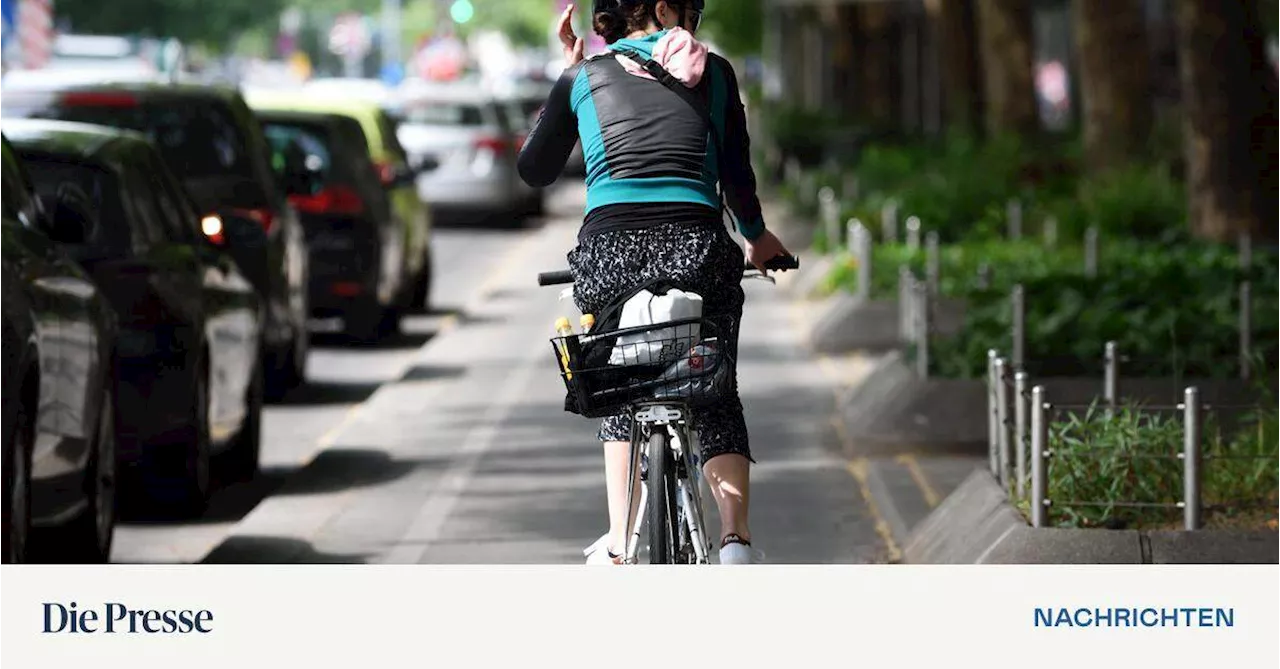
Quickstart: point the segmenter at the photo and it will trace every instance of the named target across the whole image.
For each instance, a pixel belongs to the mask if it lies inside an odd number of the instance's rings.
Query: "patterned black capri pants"
[[[638,285],[660,279],[668,279],[704,297],[704,318],[713,319],[727,330],[728,352],[737,361],[738,336],[744,301],[743,278],[744,254],[721,222],[667,223],[645,228],[602,232],[586,237],[567,256],[575,280],[574,291],[576,305],[582,313],[597,313]],[[738,390],[736,374],[730,390],[719,404],[695,409],[694,418],[703,463],[716,455],[736,453],[751,459],[747,431]],[[601,441],[630,441],[631,419],[625,413],[604,418],[598,436]]]

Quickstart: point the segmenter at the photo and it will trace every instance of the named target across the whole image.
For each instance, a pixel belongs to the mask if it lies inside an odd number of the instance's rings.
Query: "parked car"
[[[361,266],[378,278],[376,285],[366,284],[357,294],[352,286],[337,288],[330,283],[327,298],[312,311],[320,315],[345,315],[347,332],[358,339],[373,340],[397,330],[401,311],[408,307],[427,309],[431,278],[431,213],[419,198],[413,184],[417,173],[397,140],[392,119],[380,106],[369,102],[328,97],[251,92],[247,100],[260,118],[292,119],[333,117],[355,121],[359,128],[332,118],[323,122],[324,127],[312,127],[317,134],[309,146],[319,149],[327,140],[321,137],[348,138],[336,149],[368,154],[384,194],[381,198],[368,193],[367,207],[386,198],[390,219],[375,218],[386,227],[362,232],[344,227],[352,220],[325,216],[320,209],[329,208],[332,213],[335,203],[295,198],[310,214],[302,218],[311,244],[320,246],[313,250],[313,260],[333,271],[335,257],[340,259],[344,243],[368,249],[369,259]],[[277,141],[291,133],[277,122],[275,129]],[[329,279],[323,277],[310,285],[319,286]],[[318,153],[315,160],[325,162]]]
[[[528,187],[518,176],[516,161],[523,141],[522,128],[513,126],[505,105],[480,89],[464,85],[449,85],[436,88],[420,88],[401,101],[402,121],[397,134],[413,161],[439,164],[436,168],[423,171],[417,182],[420,197],[440,212],[503,217],[515,224],[519,216],[539,209],[542,193]]]
[[[95,222],[93,234],[81,242],[63,244],[64,250],[88,272],[114,309],[120,327],[114,367],[117,378],[118,451],[126,478],[124,492],[137,492],[163,510],[199,514],[208,500],[213,455],[224,454],[229,474],[237,478],[250,478],[257,472],[265,382],[261,366],[262,300],[225,247],[225,237],[266,236],[259,224],[247,219],[229,218],[220,222],[224,229],[202,228],[202,217],[158,152],[141,134],[102,127],[56,121],[6,121],[3,129],[28,169],[37,193],[43,196],[70,185],[87,194]],[[238,225],[238,235],[225,234]]]
[[[238,92],[230,88],[184,84],[118,83],[6,91],[0,105],[6,117],[28,117],[81,122],[139,131],[153,142],[195,202],[202,216],[249,218],[258,222],[266,235],[234,236],[242,227],[228,226],[225,245],[266,302],[264,363],[269,397],[276,398],[303,379],[309,342],[307,297],[308,261],[304,232],[271,164],[271,151],[254,116]]]
[[[515,103],[520,109],[527,125],[531,128],[537,121],[540,116],[553,84],[548,81],[528,81],[516,87]],[[577,140],[564,169],[564,175],[579,177],[585,176],[586,172],[585,160],[580,141]]]
[[[116,518],[116,398],[111,365],[116,339],[115,315],[93,280],[58,246],[58,242],[75,243],[90,236],[91,208],[84,195],[69,185],[37,200],[29,178],[7,139],[2,139],[2,256],[3,366],[3,562],[20,563],[44,553],[59,561],[105,562],[110,554]],[[37,537],[31,533],[32,527],[50,528]]]

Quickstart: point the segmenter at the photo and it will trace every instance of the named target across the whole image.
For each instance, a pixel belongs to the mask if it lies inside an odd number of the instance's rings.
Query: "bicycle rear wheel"
[[[675,497],[676,490],[675,469],[666,429],[655,429],[648,442],[648,469],[647,484],[648,488],[647,523],[649,530],[649,555],[651,564],[671,564],[676,561],[675,548],[679,537]]]

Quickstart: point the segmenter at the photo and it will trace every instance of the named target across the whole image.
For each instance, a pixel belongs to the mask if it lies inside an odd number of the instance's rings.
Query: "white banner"
[[[889,565],[840,567],[661,568],[360,566],[213,566],[3,567],[0,659],[5,667],[183,668],[334,667],[504,667],[560,665],[568,667],[881,667],[1022,666],[1028,669],[1103,667],[1276,667],[1280,580],[1276,566],[915,567]]]

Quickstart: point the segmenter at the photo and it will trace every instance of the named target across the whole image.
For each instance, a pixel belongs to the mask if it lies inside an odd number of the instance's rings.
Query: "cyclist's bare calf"
[[[606,484],[609,518],[609,542],[607,549],[614,555],[624,555],[628,531],[628,511],[627,492],[631,445],[628,441],[609,441],[604,443]],[[636,484],[631,507],[639,509],[642,486]]]
[[[719,513],[722,539],[734,533],[749,544],[751,538],[748,522],[750,480],[749,476],[750,462],[745,456],[735,453],[726,453],[712,457],[703,464],[703,472],[715,497]]]

